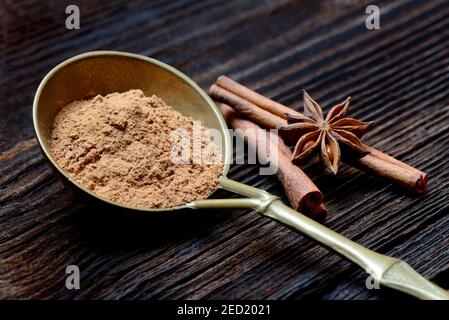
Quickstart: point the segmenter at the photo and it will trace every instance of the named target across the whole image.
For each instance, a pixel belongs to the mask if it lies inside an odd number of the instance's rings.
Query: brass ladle
[[[388,287],[399,290],[421,299],[440,299],[449,300],[449,293],[422,277],[407,264],[401,260],[374,252],[350,240],[283,204],[279,198],[259,189],[226,178],[232,153],[230,137],[225,121],[215,104],[205,92],[188,77],[176,69],[159,61],[144,56],[122,52],[104,51],[97,51],[82,54],[62,62],[47,74],[40,84],[35,96],[33,107],[33,118],[37,139],[44,154],[62,177],[90,196],[115,206],[149,213],[187,208],[197,209],[202,208],[251,208],[263,215],[271,218],[289,226],[345,257],[361,267],[380,283]],[[130,89],[140,89],[147,95],[155,94],[162,98],[170,105],[186,116],[191,116],[207,127],[217,129],[222,133],[222,156],[226,163],[220,181],[220,187],[246,197],[239,199],[207,199],[193,202],[173,208],[153,209],[142,209],[112,202],[88,190],[76,182],[57,164],[49,150],[49,144],[54,118],[62,106],[74,100],[82,99],[92,93],[104,95],[113,92],[122,92]]]

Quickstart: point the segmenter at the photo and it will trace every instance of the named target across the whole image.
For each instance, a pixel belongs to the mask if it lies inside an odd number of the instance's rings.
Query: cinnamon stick
[[[276,115],[281,118],[286,119],[285,113],[293,114],[297,112],[296,111],[272,100],[244,86],[227,77],[223,75],[217,78],[216,84],[220,87],[261,108],[271,113]]]
[[[260,127],[251,121],[241,118],[235,110],[226,104],[220,104],[219,107],[229,126],[239,131],[242,135],[249,146],[257,151],[259,158],[266,162],[269,160],[276,161],[272,164],[277,169],[276,174],[283,185],[286,194],[291,206],[295,209],[317,219],[321,218],[325,215],[326,210],[323,204],[323,197],[321,192],[304,172],[298,167],[291,162],[291,151],[278,136]],[[274,150],[275,147],[278,151],[278,156],[268,159],[267,150]],[[270,148],[266,148],[267,144],[269,144]]]
[[[276,128],[285,123],[281,120],[286,120],[286,114],[301,115],[301,113],[276,102],[263,96],[225,76],[220,76],[217,80],[216,84],[211,87],[210,95],[215,99],[226,102],[237,111],[242,113],[249,119],[265,128]],[[358,168],[363,171],[372,173],[404,187],[414,192],[421,193],[425,192],[428,179],[425,173],[394,158],[374,148],[370,148],[370,153],[363,157],[358,159],[353,159],[343,158],[342,160],[351,165]],[[234,104],[238,100],[238,107]],[[272,114],[266,116],[267,112]]]
[[[265,128],[271,129],[275,129],[280,125],[286,125],[287,123],[286,119],[284,119],[272,113],[261,108],[233,93],[214,84],[209,88],[210,95],[220,102],[224,102],[249,119]]]
[[[421,193],[425,193],[428,180],[427,174],[373,148],[370,148],[370,153],[363,157],[355,160],[347,159],[347,162],[356,167],[364,171],[373,173],[414,192]]]

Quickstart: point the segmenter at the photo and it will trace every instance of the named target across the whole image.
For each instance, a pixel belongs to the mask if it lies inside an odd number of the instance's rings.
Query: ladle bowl
[[[114,206],[147,213],[169,211],[188,208],[194,209],[209,208],[251,208],[263,215],[287,225],[306,235],[357,264],[372,276],[374,281],[422,299],[449,299],[449,293],[433,284],[421,276],[404,262],[398,259],[376,253],[350,240],[283,204],[278,197],[256,188],[226,178],[232,153],[230,137],[225,121],[217,107],[207,94],[191,79],[176,69],[160,61],[143,56],[124,52],[106,51],[95,51],[85,53],[66,60],[50,71],[41,82],[36,93],[33,106],[33,121],[37,139],[43,153],[62,178],[82,192],[98,200]],[[181,113],[200,121],[203,126],[221,131],[221,153],[225,164],[219,187],[244,196],[238,199],[203,199],[172,208],[138,208],[114,202],[96,194],[76,182],[57,163],[51,153],[49,147],[53,122],[56,115],[63,106],[75,100],[81,100],[93,94],[106,94],[114,92],[122,92],[132,89],[140,89],[148,96],[156,94]]]

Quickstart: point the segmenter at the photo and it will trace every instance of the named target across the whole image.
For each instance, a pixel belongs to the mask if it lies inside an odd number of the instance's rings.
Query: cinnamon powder
[[[76,181],[93,192],[118,203],[145,208],[165,208],[184,204],[195,200],[207,198],[218,186],[218,178],[224,168],[215,147],[209,136],[206,128],[200,127],[200,152],[207,151],[208,162],[193,161],[194,152],[190,152],[182,162],[173,161],[173,151],[179,141],[173,138],[173,131],[182,129],[188,135],[192,136],[194,124],[192,118],[184,116],[156,96],[146,97],[141,90],[131,90],[123,93],[113,93],[106,96],[97,96],[89,100],[75,101],[63,107],[56,117],[54,122],[50,149],[57,163]]]

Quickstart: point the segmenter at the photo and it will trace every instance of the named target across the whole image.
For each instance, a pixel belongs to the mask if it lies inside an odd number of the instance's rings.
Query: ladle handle
[[[376,281],[386,286],[406,293],[421,299],[432,300],[449,300],[449,293],[443,289],[435,285],[420,275],[407,264],[401,260],[377,253],[358,244],[287,206],[280,201],[279,197],[272,195],[265,191],[234,181],[223,176],[219,179],[221,187],[230,191],[248,197],[236,199],[211,199],[192,202],[189,206],[193,208],[252,208],[261,214],[271,218],[291,227],[345,257],[363,268]]]
[[[377,281],[386,286],[406,293],[421,299],[436,300],[449,300],[449,293],[441,288],[435,285],[420,275],[404,262],[398,259],[377,253],[362,246],[348,239],[300,213],[297,212],[284,204],[279,200],[273,200],[262,214],[289,226],[297,230],[350,260],[361,267]]]

